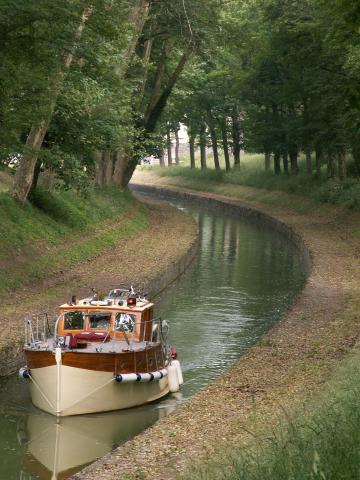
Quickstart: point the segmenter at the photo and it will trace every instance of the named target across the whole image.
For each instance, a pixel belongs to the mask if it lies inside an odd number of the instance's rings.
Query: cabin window
[[[84,316],[83,312],[77,311],[72,311],[74,312],[69,312],[65,313],[64,318],[64,329],[67,330],[82,330],[84,327]]]
[[[111,318],[111,314],[103,313],[97,313],[89,315],[89,328],[92,329],[97,329],[108,330],[109,328]]]
[[[115,330],[118,331],[122,331],[126,333],[133,333],[135,328],[136,315],[127,313],[119,313],[116,315],[115,324]]]

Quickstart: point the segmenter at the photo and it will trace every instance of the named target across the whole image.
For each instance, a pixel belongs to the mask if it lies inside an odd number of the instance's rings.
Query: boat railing
[[[150,343],[157,342],[161,342],[164,352],[167,352],[168,348],[169,323],[160,317],[156,317],[149,320],[143,320],[140,322],[135,322],[131,331],[126,329],[125,326],[121,330],[130,350],[132,350],[134,343],[139,341],[145,341]],[[25,317],[25,345],[33,347],[43,345],[46,343],[47,338],[53,338],[55,346],[58,344],[58,324],[63,315],[52,318],[46,313],[39,314]],[[102,343],[105,343],[108,337],[111,333],[110,326]],[[140,332],[140,337],[137,333]]]
[[[29,316],[25,318],[25,328],[24,335],[25,333],[24,341],[25,345],[35,345],[46,342],[46,338],[53,335],[53,331],[56,331],[56,327],[52,330],[51,326],[56,323],[54,319],[49,317],[48,313],[42,313]]]
[[[148,320],[144,320],[140,322],[134,322],[133,327],[131,331],[128,330],[125,325],[121,325],[120,329],[130,350],[134,342],[143,341],[151,343],[155,342],[159,342],[166,348],[168,339],[169,329],[169,323],[165,320],[159,317]],[[140,338],[136,332],[140,332]],[[150,331],[150,337],[148,336]]]

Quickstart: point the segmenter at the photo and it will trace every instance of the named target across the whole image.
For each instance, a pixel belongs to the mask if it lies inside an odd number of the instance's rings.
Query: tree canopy
[[[221,168],[218,161],[219,149],[223,149],[227,169],[241,167],[240,149],[264,153],[267,170],[273,157],[275,173],[297,173],[299,152],[305,152],[308,175],[320,175],[322,165],[327,164],[329,177],[346,177],[348,158],[354,161],[354,173],[360,176],[360,8],[357,2],[341,0],[191,0],[95,0],[89,3],[84,0],[40,0],[35,3],[22,0],[0,0],[1,63],[0,76],[0,161],[16,170],[14,196],[23,202],[35,186],[40,171],[49,170],[56,176],[59,185],[81,187],[87,183],[127,185],[140,157],[153,153],[159,156],[165,145],[164,138],[167,131],[177,131],[180,122],[188,127],[192,157],[197,143],[204,154],[206,145],[212,145],[215,168]],[[202,166],[206,168],[206,158],[202,155]],[[235,159],[230,163],[230,149]]]

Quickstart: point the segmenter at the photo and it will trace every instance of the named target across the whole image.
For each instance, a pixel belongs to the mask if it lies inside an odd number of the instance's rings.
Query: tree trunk
[[[268,172],[270,171],[271,163],[271,154],[269,150],[265,150],[265,171]]]
[[[224,154],[225,164],[226,171],[230,171],[231,168],[230,163],[229,149],[228,142],[227,133],[227,129],[226,120],[225,120],[221,122],[221,126],[222,140]]]
[[[201,168],[202,170],[207,168],[206,161],[206,146],[207,142],[206,135],[206,129],[205,124],[202,124],[200,130],[200,160]]]
[[[232,115],[232,134],[233,146],[234,168],[239,170],[240,166],[240,159],[241,145],[240,140],[241,142],[240,129],[240,122],[237,114]]]
[[[180,145],[179,140],[179,129],[181,129],[177,126],[174,131],[175,135],[175,164],[178,165],[179,165],[179,149]]]
[[[216,132],[213,119],[212,114],[211,112],[208,112],[208,125],[209,127],[212,146],[213,153],[214,165],[216,170],[220,170],[219,156],[218,149],[218,144]]]
[[[129,67],[130,60],[134,54],[138,42],[149,14],[151,3],[149,0],[136,0],[135,4],[132,8],[128,17],[128,22],[132,29],[128,44],[124,50],[120,53],[121,61],[115,68],[116,75],[120,78],[124,78]],[[126,147],[121,150],[116,152],[112,160],[112,174],[111,183],[120,186],[127,186],[127,181],[126,171],[129,162],[129,158],[126,153]],[[143,72],[138,94],[138,101],[134,100],[134,104],[138,108],[140,108],[148,77],[148,71],[153,42],[152,37],[144,42]],[[110,163],[108,166],[107,176],[110,175]],[[137,157],[136,162],[135,167],[136,169],[137,162]]]
[[[316,152],[315,150],[316,158],[315,156],[316,168],[316,176],[317,178],[321,178],[321,169],[323,156],[322,155],[322,150],[319,148],[321,147],[316,147]]]
[[[311,176],[312,174],[312,160],[311,151],[308,149],[306,149],[306,170],[308,175]]]
[[[190,134],[189,141],[190,159],[190,166],[191,168],[195,168],[195,136],[191,135]]]
[[[104,169],[103,152],[99,151],[96,151],[94,155],[95,159],[95,185],[99,187],[103,187],[104,185]]]
[[[122,78],[125,74],[129,64],[129,62],[134,52],[140,35],[143,29],[149,13],[150,8],[150,4],[149,0],[137,0],[135,4],[131,10],[128,18],[128,22],[131,26],[133,30],[127,46],[121,54],[121,62],[116,66],[115,71],[118,76]]]
[[[184,68],[187,62],[193,53],[194,46],[191,42],[186,50],[181,56],[175,69],[169,79],[161,94],[148,112],[146,118],[145,125],[145,129],[147,133],[153,133],[156,127],[158,121],[167,103],[167,101],[172,91]]]
[[[167,148],[168,162],[168,166],[172,166],[173,162],[172,161],[172,150],[171,133],[169,128],[167,131]]]
[[[139,96],[137,104],[138,108],[140,108],[142,103],[142,99],[143,99],[146,86],[148,78],[149,70],[149,66],[152,49],[153,43],[153,38],[146,40],[144,46],[144,53],[142,66],[143,68],[143,73],[141,82],[141,86],[139,90]]]
[[[289,160],[288,153],[287,151],[283,151],[282,155],[283,163],[283,167],[284,173],[289,174]]]
[[[290,149],[289,154],[290,158],[291,174],[296,175],[299,173],[298,160],[298,151],[296,147],[294,147]]]
[[[127,157],[124,150],[119,150],[121,151],[116,152],[115,163],[114,167],[113,180],[113,184],[119,186],[124,186],[124,174],[126,169],[127,163]]]
[[[158,123],[160,117],[167,103],[169,97],[186,64],[193,52],[194,48],[194,44],[191,42],[180,58],[177,65],[172,73],[169,77],[169,79],[164,88],[160,96],[150,112],[149,111],[148,117],[144,122],[138,123],[138,129],[142,132],[142,136],[146,137],[154,132]],[[128,160],[125,175],[125,180],[126,184],[129,182],[137,165],[137,157],[134,156]]]
[[[345,149],[341,149],[338,153],[337,157],[338,159],[338,171],[339,179],[343,181],[344,180],[345,180],[347,175],[346,162],[346,153]]]
[[[37,186],[39,178],[41,171],[41,167],[42,163],[40,159],[38,159],[35,166],[34,171],[34,173],[32,182],[29,193],[30,196],[32,192],[34,192]]]
[[[358,178],[360,177],[360,146],[358,138],[354,137],[353,140],[351,147],[351,152],[354,162],[355,169],[355,173]]]
[[[334,179],[336,175],[336,169],[335,158],[335,154],[332,152],[328,152],[327,159],[327,178],[332,179]]]
[[[111,185],[113,176],[114,168],[114,157],[112,152],[108,150],[103,153],[103,164],[104,172],[103,176],[104,180],[104,186],[108,186]]]
[[[20,202],[24,204],[26,200],[33,182],[34,172],[38,157],[38,153],[34,153],[30,154],[25,154],[21,160],[19,165],[16,171],[12,193],[12,195]],[[48,129],[49,121],[44,120],[37,125],[34,125],[31,129],[29,136],[27,137],[26,146],[28,146],[35,151],[39,151],[40,150],[45,136]]]
[[[153,82],[152,89],[150,97],[148,101],[147,107],[144,118],[146,123],[149,119],[152,111],[155,107],[161,95],[161,91],[164,78],[166,71],[166,61],[174,46],[172,42],[164,41],[162,48],[161,55],[158,63],[154,81]]]
[[[163,148],[162,148],[159,160],[161,168],[162,167],[166,166],[165,165],[165,153]]]
[[[42,146],[44,139],[49,127],[51,120],[66,72],[70,67],[74,57],[73,53],[66,53],[63,57],[63,61],[54,75],[50,78],[51,92],[49,96],[49,104],[44,106],[44,115],[39,121],[32,126],[26,141],[26,146],[31,153],[25,153],[16,172],[13,186],[12,195],[20,202],[24,204],[27,198],[33,181],[34,171],[38,157],[38,153]],[[75,47],[80,39],[86,23],[93,12],[93,7],[86,8],[80,18],[80,23],[74,37]]]
[[[280,175],[281,171],[281,167],[280,163],[281,159],[281,156],[279,151],[276,151],[274,154],[274,171],[275,175]]]

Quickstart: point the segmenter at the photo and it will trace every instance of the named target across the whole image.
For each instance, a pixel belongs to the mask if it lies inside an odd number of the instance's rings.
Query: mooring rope
[[[29,370],[29,377],[30,379],[34,384],[39,391],[40,393],[49,404],[54,411],[56,410],[54,405],[53,404],[45,394],[37,383],[34,379]]]
[[[112,377],[112,378],[103,384],[96,388],[92,391],[90,393],[86,394],[82,397],[71,404],[65,408],[63,410],[72,408],[75,405],[89,397],[101,389],[105,387],[112,382],[116,381],[115,380],[115,377]]]

